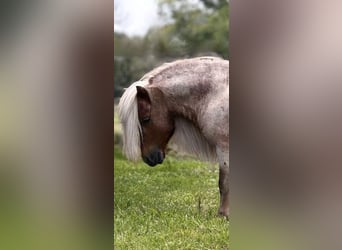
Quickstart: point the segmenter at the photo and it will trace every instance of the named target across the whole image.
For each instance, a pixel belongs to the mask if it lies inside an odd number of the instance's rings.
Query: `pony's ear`
[[[151,102],[148,92],[144,87],[140,86],[136,86],[137,92],[137,97],[140,99],[147,101],[148,103],[152,103]]]

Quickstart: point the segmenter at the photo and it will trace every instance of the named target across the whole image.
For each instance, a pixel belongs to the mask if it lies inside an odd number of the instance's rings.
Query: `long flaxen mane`
[[[171,142],[176,145],[178,149],[182,151],[190,154],[195,156],[201,160],[213,162],[217,162],[217,157],[216,150],[215,146],[210,144],[197,127],[194,126],[191,122],[186,119],[182,118],[176,118],[175,123],[176,128],[174,134],[171,139]]]
[[[118,111],[120,120],[122,125],[123,133],[123,151],[127,158],[134,161],[138,160],[141,156],[140,142],[141,138],[140,139],[141,133],[141,126],[138,117],[137,92],[136,86],[145,86],[149,82],[143,81],[138,81],[133,83],[130,87],[126,89],[124,93],[120,99],[119,105],[119,109]]]
[[[140,80],[134,83],[128,88],[126,90],[122,96],[119,103],[119,117],[121,121],[123,130],[123,151],[129,160],[137,160],[141,158],[141,151],[140,147],[141,143],[141,126],[138,117],[137,92],[136,86],[147,86],[149,83],[151,78],[163,73],[168,68],[178,63],[181,63],[181,60],[170,63],[166,63],[143,76]],[[215,146],[209,143],[198,128],[187,119],[180,117],[175,119],[175,131],[170,141],[180,150],[195,156],[202,160],[215,162],[217,160],[217,156]],[[160,89],[163,93],[163,89]]]

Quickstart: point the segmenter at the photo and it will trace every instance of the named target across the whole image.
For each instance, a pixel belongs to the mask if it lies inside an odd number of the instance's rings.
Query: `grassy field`
[[[203,163],[189,159],[181,159],[175,156],[168,156],[163,164],[152,168],[142,162],[134,163],[127,161],[122,155],[117,145],[115,151],[114,178],[114,249],[224,249],[228,249],[229,235],[229,222],[222,218],[217,217],[217,212],[219,199],[218,186],[218,167],[207,163]]]

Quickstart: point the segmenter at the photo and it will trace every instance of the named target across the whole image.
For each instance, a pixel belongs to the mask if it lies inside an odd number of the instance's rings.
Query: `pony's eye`
[[[142,123],[145,124],[149,122],[150,121],[150,117],[145,117],[142,119]]]

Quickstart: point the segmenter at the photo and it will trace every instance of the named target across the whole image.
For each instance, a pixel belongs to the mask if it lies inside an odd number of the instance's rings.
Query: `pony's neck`
[[[170,64],[166,64],[146,74],[142,79],[148,81],[151,87],[156,87],[164,93],[168,109],[173,115],[185,118],[200,126],[200,118],[203,112],[217,96],[221,92],[227,90],[229,65],[228,61],[226,61],[216,58],[204,57],[177,61]]]
[[[192,86],[182,86],[179,90],[175,91],[165,91],[166,99],[171,101],[168,102],[168,109],[174,117],[181,117],[191,121],[194,125],[199,126],[199,116],[202,111],[205,107],[207,102],[208,92],[209,91],[197,86],[196,87]]]
[[[169,107],[170,112],[176,117],[182,117],[192,122],[197,125],[198,123],[198,115],[200,111],[198,107],[199,105],[196,103],[188,101],[178,102],[177,101],[171,106],[173,107]]]

